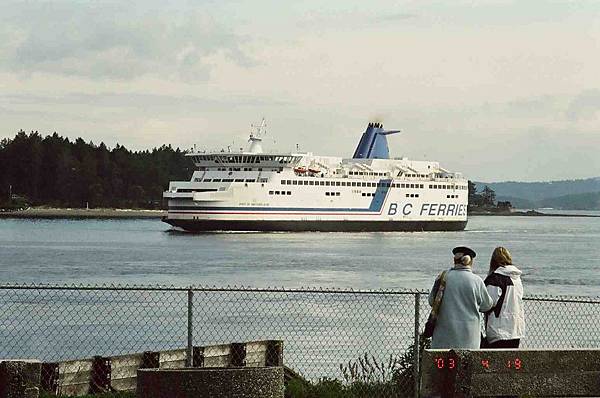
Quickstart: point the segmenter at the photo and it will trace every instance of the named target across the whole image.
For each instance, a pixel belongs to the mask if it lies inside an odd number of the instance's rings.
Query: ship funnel
[[[399,133],[399,130],[391,131],[384,131],[382,123],[375,123],[371,122],[362,136],[353,156],[354,159],[389,159],[389,150],[386,136],[392,134]]]

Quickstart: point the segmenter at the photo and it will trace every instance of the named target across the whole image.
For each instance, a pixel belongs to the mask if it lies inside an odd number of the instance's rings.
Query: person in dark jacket
[[[483,345],[486,348],[519,348],[520,339],[524,336],[525,326],[523,304],[523,288],[520,276],[522,272],[512,264],[512,258],[510,253],[505,247],[497,247],[494,251],[491,258],[489,273],[484,282],[488,292],[493,300],[493,308],[486,315],[486,338]]]

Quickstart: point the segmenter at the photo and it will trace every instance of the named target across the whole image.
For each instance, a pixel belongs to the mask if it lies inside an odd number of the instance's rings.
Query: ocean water
[[[460,232],[386,233],[224,233],[190,234],[176,232],[158,220],[0,220],[0,283],[162,284],[183,286],[198,285],[273,287],[328,287],[364,289],[428,289],[439,272],[451,265],[451,249],[458,245],[470,245],[477,253],[474,271],[485,277],[492,249],[501,244],[512,252],[515,264],[522,269],[526,294],[600,296],[600,218],[566,217],[496,217],[476,216],[470,218],[467,230]]]

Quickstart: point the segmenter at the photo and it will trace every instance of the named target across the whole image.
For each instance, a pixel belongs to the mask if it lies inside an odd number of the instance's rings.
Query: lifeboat
[[[320,173],[322,171],[319,168],[315,167],[309,167],[308,170],[309,173],[316,174]]]
[[[299,166],[299,167],[294,168],[294,172],[298,173],[299,174],[305,174],[307,172],[307,168],[303,166]]]

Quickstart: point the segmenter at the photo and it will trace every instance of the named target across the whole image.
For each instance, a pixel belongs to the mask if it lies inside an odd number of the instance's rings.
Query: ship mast
[[[250,135],[248,141],[250,143],[249,152],[258,154],[263,153],[262,144],[262,138],[266,133],[266,122],[265,118],[262,118],[261,122],[258,126],[251,123],[251,130]]]

